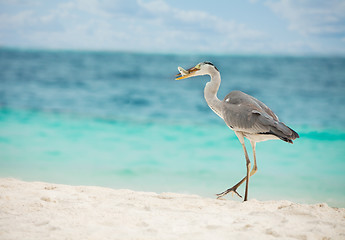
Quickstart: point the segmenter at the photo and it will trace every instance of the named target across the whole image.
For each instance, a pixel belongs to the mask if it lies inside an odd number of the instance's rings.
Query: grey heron
[[[237,189],[245,180],[246,182],[244,202],[248,200],[248,192],[249,178],[257,172],[257,166],[255,146],[257,142],[275,139],[280,139],[291,144],[300,135],[280,121],[275,113],[263,103],[255,98],[247,94],[240,91],[231,91],[222,101],[218,99],[217,94],[221,81],[220,71],[210,62],[202,62],[193,67],[186,70],[181,67],[177,67],[180,73],[176,75],[176,80],[179,80],[195,76],[210,75],[210,80],[206,85],[204,89],[204,96],[208,105],[218,116],[222,118],[228,127],[234,131],[243,148],[246,162],[246,176],[232,187],[216,195],[220,198],[231,192],[235,193],[242,198]],[[245,145],[244,138],[247,138],[251,144],[253,153],[254,165],[251,171],[251,163]]]

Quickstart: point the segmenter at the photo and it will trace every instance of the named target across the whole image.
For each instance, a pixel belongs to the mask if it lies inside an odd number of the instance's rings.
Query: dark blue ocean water
[[[345,207],[345,57],[243,56],[169,55],[105,52],[85,52],[0,49],[0,177],[13,177],[29,180],[49,181],[60,183],[97,185],[148,191],[169,191],[191,193],[211,197],[236,183],[245,173],[245,162],[241,146],[232,131],[226,127],[222,120],[209,109],[203,97],[203,88],[209,77],[193,78],[174,82],[177,66],[188,68],[202,61],[212,61],[222,73],[222,83],[218,95],[221,100],[230,90],[241,90],[263,101],[288,125],[299,133],[301,138],[292,145],[281,141],[267,141],[257,145],[258,172],[250,182],[250,197],[262,200],[275,199],[287,199],[300,202],[326,202],[333,206]]]

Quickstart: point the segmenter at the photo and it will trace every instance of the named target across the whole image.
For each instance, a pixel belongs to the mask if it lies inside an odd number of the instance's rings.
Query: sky
[[[185,0],[71,0],[0,0],[0,47],[87,50],[102,50],[144,52],[171,53],[260,54],[306,54],[345,55],[345,0],[221,0],[215,1]]]

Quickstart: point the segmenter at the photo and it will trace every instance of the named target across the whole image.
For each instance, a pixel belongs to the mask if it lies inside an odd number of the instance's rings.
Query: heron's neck
[[[220,73],[219,72],[215,70],[209,74],[211,78],[211,81],[207,83],[204,89],[204,96],[208,105],[216,114],[222,118],[222,112],[221,110],[222,102],[218,99],[217,94],[221,81]]]

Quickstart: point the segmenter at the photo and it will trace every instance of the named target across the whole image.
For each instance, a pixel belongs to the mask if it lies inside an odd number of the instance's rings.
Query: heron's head
[[[176,75],[176,79],[174,80],[179,80],[195,76],[208,75],[215,71],[219,72],[217,68],[210,62],[203,62],[198,64],[194,67],[190,68],[186,70],[181,67],[178,67],[178,69],[180,73]]]

